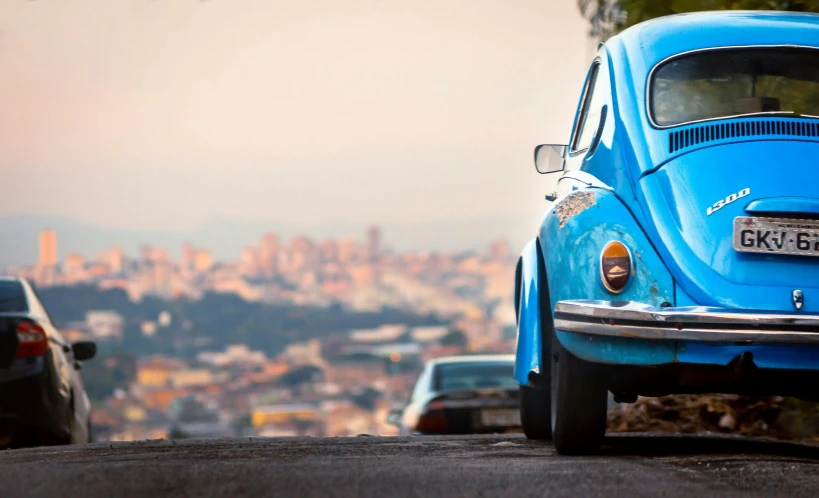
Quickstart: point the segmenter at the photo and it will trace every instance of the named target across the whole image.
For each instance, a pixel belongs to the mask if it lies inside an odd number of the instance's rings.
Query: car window
[[[28,306],[24,290],[20,282],[12,280],[4,280],[0,282],[0,312],[9,313],[28,312]]]
[[[607,97],[608,77],[601,60],[599,59],[594,62],[590,71],[581,111],[576,126],[572,144],[572,152],[581,152],[587,150],[591,144],[598,128],[602,109]]]
[[[486,388],[513,388],[517,385],[514,376],[514,365],[510,362],[482,362],[468,363],[464,362],[438,365],[434,389],[438,391],[447,391],[470,390]]]
[[[428,367],[423,370],[415,384],[413,391],[411,395],[411,400],[416,400],[420,398],[424,393],[428,391],[429,380],[430,374],[430,368]]]
[[[32,286],[28,286],[28,294],[29,312],[40,321],[51,324],[51,320],[45,308],[42,304],[35,290]]]
[[[650,90],[650,111],[655,124],[662,126],[673,126],[690,122],[743,115],[766,114],[778,114],[815,117],[819,115],[819,51],[812,49],[778,48],[755,48],[749,49],[714,50],[695,53],[675,58],[658,66],[653,75]]]

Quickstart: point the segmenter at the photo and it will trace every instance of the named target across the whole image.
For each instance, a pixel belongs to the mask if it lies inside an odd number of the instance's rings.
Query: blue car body
[[[819,49],[819,15],[763,12],[723,12],[673,16],[637,25],[601,44],[581,98],[562,169],[551,176],[555,191],[535,237],[522,251],[517,279],[518,329],[515,378],[521,386],[541,387],[549,383],[550,332],[570,354],[588,363],[610,367],[608,390],[638,395],[658,395],[688,392],[761,392],[817,399],[819,390],[785,375],[819,373],[819,257],[797,254],[739,252],[734,247],[734,219],[759,217],[804,222],[810,236],[819,224],[819,118],[766,112],[720,117],[670,125],[655,124],[650,107],[652,71],[677,57],[702,51],[751,48]],[[609,241],[621,241],[631,252],[633,263],[628,284],[616,294],[601,281],[600,253]],[[589,149],[572,153],[592,77],[601,119]],[[753,386],[742,378],[708,373],[695,382],[681,382],[687,372],[732,366],[743,357],[753,369],[777,374]],[[748,243],[768,244],[749,230]],[[674,370],[674,375],[660,375],[663,366]]]

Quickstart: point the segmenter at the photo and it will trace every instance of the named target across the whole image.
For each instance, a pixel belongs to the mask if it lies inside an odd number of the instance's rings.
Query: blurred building
[[[195,261],[195,250],[191,244],[186,242],[183,246],[182,251],[182,257],[180,263],[180,270],[183,275],[190,275],[194,271]]]
[[[370,262],[374,262],[379,259],[381,250],[381,228],[374,226],[367,231],[367,260]]]
[[[260,351],[252,351],[244,344],[228,346],[224,352],[202,352],[197,355],[197,359],[201,362],[207,364],[220,367],[235,365],[247,368],[264,364],[267,359],[264,353]]]
[[[510,256],[511,250],[508,241],[504,239],[500,239],[493,242],[490,246],[490,255],[493,260],[498,261],[502,261],[506,259]]]
[[[85,265],[85,261],[84,257],[80,254],[76,253],[72,253],[67,255],[64,263],[63,270],[66,274],[71,275],[79,273],[83,271]]]
[[[338,260],[342,263],[346,263],[355,262],[358,258],[359,250],[357,241],[353,238],[349,237],[340,242],[338,248]]]
[[[263,235],[259,249],[258,260],[259,266],[263,274],[269,277],[277,274],[278,270],[280,255],[280,245],[278,236],[274,233],[270,232]]]
[[[123,251],[120,247],[116,246],[103,254],[102,256],[98,258],[100,261],[108,266],[110,272],[114,274],[119,274],[123,272],[125,264],[125,259]]]
[[[123,332],[124,320],[122,316],[113,311],[87,311],[85,320],[86,325],[93,337],[97,339],[117,339],[122,338]]]
[[[194,268],[197,273],[204,273],[214,267],[215,261],[212,255],[209,251],[200,249],[195,251],[194,262]]]
[[[38,266],[43,267],[55,267],[58,262],[57,239],[56,232],[47,228],[40,232],[39,237],[39,255]]]

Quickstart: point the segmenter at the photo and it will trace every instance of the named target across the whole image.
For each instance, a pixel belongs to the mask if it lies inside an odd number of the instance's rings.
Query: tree
[[[468,343],[468,338],[461,330],[453,329],[446,334],[446,335],[442,337],[440,341],[441,345],[452,346],[466,347]]]
[[[620,31],[638,23],[661,16],[709,10],[773,10],[803,12],[819,12],[819,0],[578,0],[578,7],[581,12],[591,23],[591,35],[597,39],[604,40]]]

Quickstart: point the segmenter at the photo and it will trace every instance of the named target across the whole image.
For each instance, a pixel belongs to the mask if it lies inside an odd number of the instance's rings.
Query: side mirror
[[[537,171],[542,174],[552,173],[562,171],[564,166],[564,158],[566,147],[565,145],[538,145],[535,149],[535,163]]]
[[[395,410],[391,410],[386,419],[387,423],[394,426],[400,426],[402,420],[403,410],[397,410],[393,409]]]
[[[78,361],[84,361],[92,359],[96,354],[97,350],[96,343],[89,341],[84,341],[80,342],[77,342],[72,345],[72,348],[74,359]]]

